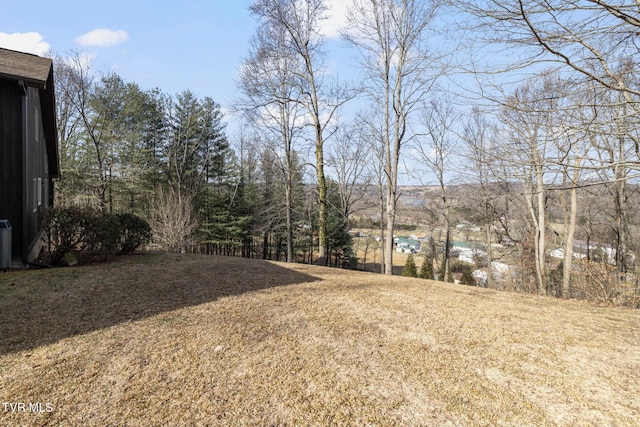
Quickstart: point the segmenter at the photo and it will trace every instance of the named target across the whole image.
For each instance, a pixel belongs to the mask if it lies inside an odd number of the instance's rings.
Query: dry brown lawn
[[[166,254],[147,254],[128,257],[114,263],[88,267],[4,273],[0,277],[0,425],[51,426],[315,425],[438,426],[547,426],[640,426],[640,315],[638,311],[398,277],[390,277],[317,267],[221,257]]]

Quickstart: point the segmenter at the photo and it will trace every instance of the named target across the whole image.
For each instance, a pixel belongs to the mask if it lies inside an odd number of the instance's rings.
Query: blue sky
[[[114,0],[107,1],[82,0],[26,0],[15,2],[4,2],[0,16],[0,47],[43,55],[50,49],[57,55],[67,55],[74,51],[91,56],[95,73],[115,72],[128,82],[135,82],[143,89],[158,88],[171,96],[188,89],[200,97],[209,96],[222,105],[229,126],[228,135],[233,138],[240,126],[228,112],[237,90],[236,85],[237,70],[248,51],[250,39],[256,28],[256,20],[247,10],[253,0]],[[346,9],[351,2],[347,0],[326,0],[329,10],[329,19],[324,21],[322,31],[326,37],[329,52],[326,65],[338,73],[341,79],[353,79],[357,72],[352,55],[338,36],[338,29],[344,25]]]
[[[188,89],[201,97],[210,96],[224,107],[228,106],[234,95],[237,69],[248,50],[249,41],[255,30],[256,22],[249,12],[250,0],[112,0],[108,1],[78,0],[27,0],[3,4],[0,20],[0,47],[41,54],[49,49],[62,56],[75,50],[92,56],[95,72],[115,71],[126,81],[138,83],[143,89],[159,88],[170,95]],[[346,1],[329,1],[337,18],[328,20],[325,31],[330,38],[336,35]]]
[[[200,96],[210,96],[220,103],[232,93],[236,69],[247,49],[249,39],[254,30],[254,21],[247,9],[249,1],[224,1],[188,0],[173,1],[143,0],[113,0],[106,2],[67,0],[57,1],[38,1],[14,2],[4,4],[0,27],[0,46],[42,54],[42,48],[48,46],[57,54],[65,55],[73,50],[84,52],[94,57],[94,69],[99,72],[115,71],[127,81],[135,82],[145,89],[157,87],[171,95],[188,88]],[[41,38],[39,46],[35,42],[37,37],[25,33],[37,33]]]
[[[237,91],[236,82],[237,71],[249,48],[249,42],[256,29],[256,20],[247,9],[254,0],[114,0],[106,1],[84,0],[25,0],[4,3],[0,17],[0,47],[43,55],[50,49],[57,55],[69,55],[73,50],[88,55],[93,59],[93,69],[98,73],[115,72],[128,82],[135,82],[143,89],[158,88],[171,96],[188,89],[200,97],[209,96],[221,105],[228,125],[227,133],[233,140],[242,125],[228,112]],[[346,10],[351,0],[327,0],[329,18],[323,22],[321,30],[325,36],[329,52],[325,64],[343,79],[354,79],[358,72],[352,54],[338,36],[338,29],[344,25]],[[352,101],[351,108],[358,108]]]

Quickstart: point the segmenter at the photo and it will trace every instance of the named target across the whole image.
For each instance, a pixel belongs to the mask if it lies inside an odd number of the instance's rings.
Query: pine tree
[[[469,268],[462,270],[462,276],[460,280],[460,284],[475,286],[476,284],[475,280],[474,279],[470,268]]]
[[[412,254],[409,254],[402,271],[402,276],[411,277],[417,277],[417,268]]]
[[[418,277],[425,279],[433,280],[433,267],[431,257],[427,255],[423,256],[423,260]]]

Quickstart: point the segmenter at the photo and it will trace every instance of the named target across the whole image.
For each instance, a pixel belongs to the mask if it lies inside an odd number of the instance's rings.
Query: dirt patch
[[[14,411],[15,405],[0,407],[0,425],[335,425],[637,425],[640,418],[640,315],[637,311],[404,278],[244,259],[185,255],[149,255],[97,267],[0,274],[0,400],[5,403],[41,404],[38,411]]]

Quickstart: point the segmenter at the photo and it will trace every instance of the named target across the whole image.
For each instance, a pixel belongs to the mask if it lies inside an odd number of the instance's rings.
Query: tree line
[[[561,7],[547,2],[517,2],[506,8],[502,2],[387,0],[353,0],[341,38],[355,55],[361,80],[350,84],[340,81],[327,62],[327,42],[318,29],[328,10],[324,0],[257,0],[249,7],[258,25],[239,70],[234,113],[243,119],[243,131],[229,139],[220,105],[208,97],[200,98],[188,90],[172,96],[158,89],[144,90],[114,73],[98,76],[80,54],[55,60],[62,179],[57,182],[58,205],[90,205],[106,211],[128,211],[150,219],[157,242],[174,250],[194,250],[335,265],[353,265],[355,259],[348,230],[351,217],[360,209],[377,209],[379,241],[384,245],[382,271],[391,275],[402,175],[436,187],[439,195],[426,208],[442,233],[443,251],[433,256],[444,277],[450,277],[450,251],[456,198],[450,184],[472,183],[467,202],[469,213],[482,225],[489,266],[494,261],[491,246],[509,240],[530,261],[517,280],[532,284],[533,291],[571,296],[572,274],[577,268],[573,245],[578,235],[610,246],[619,281],[628,282],[627,274],[635,270],[635,183],[639,160],[637,51],[638,12],[627,4],[584,0]],[[515,52],[493,62],[457,56],[465,43],[485,49],[498,46]],[[560,237],[564,255],[560,287],[554,287],[554,267],[548,256],[554,234]],[[451,81],[461,75],[481,82],[476,90],[457,90]],[[464,43],[456,43],[446,35],[454,29],[459,40],[464,29]],[[558,207],[561,213],[550,222],[550,213]],[[527,77],[508,81],[515,71]],[[489,287],[494,281],[489,267]]]
[[[156,243],[170,250],[204,252],[310,262],[317,256],[318,226],[318,203],[309,192],[317,194],[317,187],[304,182],[304,167],[297,153],[289,151],[286,166],[276,149],[256,140],[257,136],[240,136],[234,145],[229,142],[220,105],[208,97],[200,98],[188,90],[171,96],[157,89],[143,91],[138,84],[125,81],[115,73],[99,76],[79,53],[55,60],[59,146],[62,177],[56,183],[56,206],[61,207],[91,207],[104,212],[128,212],[147,219],[152,227]],[[326,217],[328,265],[347,265],[351,258],[349,240],[336,183],[329,181],[327,199],[331,202]],[[295,250],[288,242],[295,230]]]

